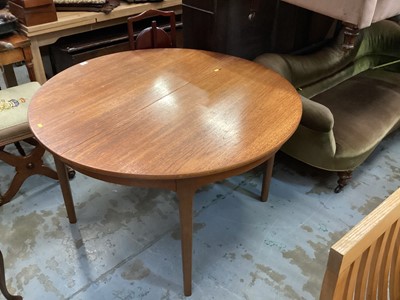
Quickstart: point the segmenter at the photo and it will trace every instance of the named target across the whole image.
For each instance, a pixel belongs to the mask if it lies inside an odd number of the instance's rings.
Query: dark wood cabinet
[[[226,0],[183,0],[184,46],[190,48],[212,50],[250,59],[263,52],[267,51],[271,44],[270,38],[274,27],[274,18],[268,17],[275,15],[276,1]]]
[[[216,51],[233,55],[248,59],[252,59],[265,52],[289,53],[299,51],[326,40],[335,20],[278,0],[183,0],[183,25],[184,47]]]

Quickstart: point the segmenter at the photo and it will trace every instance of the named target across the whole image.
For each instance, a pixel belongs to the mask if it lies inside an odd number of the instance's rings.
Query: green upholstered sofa
[[[339,178],[335,191],[339,192],[351,177],[351,172],[369,156],[383,138],[400,126],[400,62],[396,63],[400,58],[400,25],[395,21],[383,20],[361,30],[352,50],[342,50],[343,31],[328,45],[318,51],[303,55],[290,55],[267,53],[258,56],[255,61],[280,73],[297,88],[302,97],[303,107],[303,116],[297,131],[283,147],[282,151],[299,160],[321,169],[338,172]]]

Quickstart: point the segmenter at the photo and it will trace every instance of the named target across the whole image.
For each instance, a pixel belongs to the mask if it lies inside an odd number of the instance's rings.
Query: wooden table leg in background
[[[8,64],[10,65],[4,65],[3,68],[4,80],[6,88],[16,86],[18,85],[17,81],[13,67],[13,64]]]
[[[190,296],[192,292],[192,243],[193,221],[193,205],[194,197],[197,187],[189,180],[178,180],[177,185],[176,191],[179,204],[180,226],[181,233],[182,263],[183,276],[184,294],[186,296]]]
[[[32,62],[34,66],[34,73],[36,80],[37,81],[41,84],[45,83],[47,79],[46,77],[40,50],[38,41],[36,37],[31,37],[31,46]]]
[[[32,60],[33,60],[31,49],[30,47],[23,47],[22,50],[24,54],[26,67],[27,68],[29,77],[31,81],[35,81],[36,79],[35,73]]]
[[[76,223],[77,221],[74,205],[70,186],[67,171],[67,169],[64,163],[56,157],[54,155],[54,159],[57,171],[59,182],[63,196],[64,201],[69,221],[72,224]]]
[[[275,154],[274,154],[266,161],[263,176],[262,188],[261,195],[261,201],[266,202],[268,199],[270,184],[272,176],[273,167],[274,163]]]

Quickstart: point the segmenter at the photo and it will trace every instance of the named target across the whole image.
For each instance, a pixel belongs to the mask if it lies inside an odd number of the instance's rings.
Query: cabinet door
[[[215,5],[214,0],[183,0],[182,7],[183,11],[182,15],[184,24],[183,29],[183,33],[184,47],[204,50],[217,51],[216,44],[215,19]]]
[[[263,0],[183,0],[184,47],[211,50],[221,52],[245,58],[251,59],[264,52],[268,51],[271,44],[271,37],[273,29],[276,4],[276,0],[269,1]]]
[[[249,59],[253,59],[260,54],[269,51],[273,32],[277,1],[273,0],[268,1],[264,0],[253,0],[229,1],[219,0],[217,7],[217,21],[218,35],[224,40],[224,45],[219,45],[220,49],[226,53]]]
[[[252,59],[265,52],[289,53],[306,51],[312,47],[317,47],[330,37],[331,30],[335,20],[278,0],[183,0],[183,25],[184,47],[191,48],[209,50],[230,54],[248,59]]]

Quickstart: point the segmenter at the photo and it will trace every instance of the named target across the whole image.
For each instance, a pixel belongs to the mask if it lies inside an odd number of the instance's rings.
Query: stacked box
[[[27,26],[32,26],[50,22],[57,21],[57,17],[55,5],[53,0],[9,0],[8,3],[10,12],[17,18],[19,22]]]

